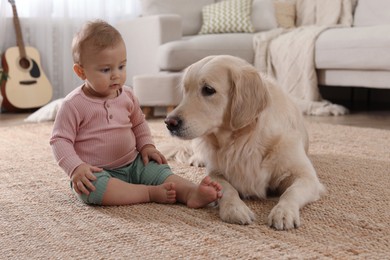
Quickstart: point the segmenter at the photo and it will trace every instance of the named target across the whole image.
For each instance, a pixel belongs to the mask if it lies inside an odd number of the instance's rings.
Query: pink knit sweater
[[[124,166],[132,162],[136,157],[138,153],[144,145],[153,143],[149,127],[139,106],[138,101],[129,87],[124,86],[119,96],[115,98],[106,100],[89,98],[83,93],[81,85],[69,94],[64,100],[56,117],[50,141],[54,156],[61,168],[70,176],[71,176],[76,167],[84,162],[97,167],[112,169]]]

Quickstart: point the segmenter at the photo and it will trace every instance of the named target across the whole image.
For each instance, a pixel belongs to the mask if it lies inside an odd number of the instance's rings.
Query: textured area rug
[[[223,223],[219,218],[216,208],[189,209],[179,204],[172,205],[148,204],[114,207],[87,206],[78,201],[71,192],[67,177],[54,161],[49,144],[52,123],[40,123],[0,128],[0,258],[21,259],[243,259],[388,259],[390,252],[390,131],[312,123],[308,123],[311,143],[310,156],[321,180],[327,187],[329,193],[320,200],[307,206],[301,211],[302,225],[299,229],[288,231],[276,231],[266,226],[266,219],[276,200],[246,200],[247,205],[256,213],[257,219],[254,224],[245,226]],[[175,172],[198,183],[204,175],[204,169],[169,162]],[[156,143],[169,142],[169,136],[161,120],[152,120],[150,124]]]

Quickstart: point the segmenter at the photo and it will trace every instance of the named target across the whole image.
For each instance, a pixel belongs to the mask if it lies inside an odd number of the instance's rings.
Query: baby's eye
[[[126,65],[120,65],[119,68],[121,70],[123,70],[124,69]]]
[[[102,71],[100,72],[106,73],[110,71],[110,69],[108,68],[104,68],[100,70]]]

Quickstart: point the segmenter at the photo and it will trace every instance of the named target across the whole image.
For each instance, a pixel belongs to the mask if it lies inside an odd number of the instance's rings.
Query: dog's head
[[[180,104],[166,117],[165,122],[172,135],[185,139],[191,139],[213,133],[222,128],[228,130],[234,131],[253,123],[267,104],[269,97],[268,91],[259,74],[252,65],[241,59],[233,56],[222,55],[220,56],[209,56],[193,64],[186,69],[183,76],[181,87],[183,94],[183,98]]]

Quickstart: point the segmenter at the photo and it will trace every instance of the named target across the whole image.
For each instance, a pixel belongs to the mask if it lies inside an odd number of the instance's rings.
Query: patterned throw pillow
[[[202,18],[201,13],[203,6],[215,3],[215,0],[139,0],[140,6],[141,16],[157,15],[164,14],[176,14],[182,16],[182,31],[184,36],[189,35],[194,35],[198,33],[202,25]]]
[[[252,0],[228,0],[209,5],[203,7],[202,12],[203,18],[203,22],[202,27],[199,34],[224,33],[236,33],[243,32],[252,33],[255,31],[253,26],[251,22]]]

